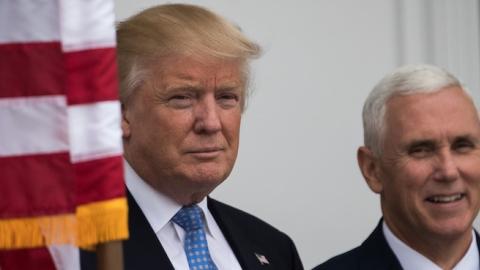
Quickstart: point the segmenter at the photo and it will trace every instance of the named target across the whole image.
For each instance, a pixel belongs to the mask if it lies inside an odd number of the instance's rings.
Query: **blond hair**
[[[119,24],[117,28],[117,43],[120,84],[120,100],[125,103],[134,90],[140,86],[149,73],[149,65],[159,61],[168,56],[175,55],[191,57],[211,57],[221,59],[239,60],[244,66],[244,81],[246,86],[248,79],[248,60],[255,58],[260,54],[260,47],[251,41],[234,25],[223,18],[204,8],[198,6],[182,4],[166,4],[147,9]]]

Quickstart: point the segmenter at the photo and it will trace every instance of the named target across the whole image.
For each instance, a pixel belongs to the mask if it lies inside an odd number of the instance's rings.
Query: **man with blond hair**
[[[379,195],[383,217],[374,231],[359,247],[331,259],[315,269],[320,270],[364,269],[375,270],[400,269],[411,270],[437,270],[444,269],[467,270],[479,269],[479,238],[472,225],[480,207],[480,122],[478,112],[472,98],[456,78],[442,68],[428,65],[418,65],[399,68],[379,82],[367,98],[363,112],[365,146],[358,149],[358,162],[363,175],[370,189]]]
[[[119,24],[117,32],[122,111],[122,123],[127,190],[128,190],[130,238],[124,244],[124,257],[125,269],[298,269],[303,269],[294,244],[288,236],[253,216],[213,199],[208,196],[231,172],[238,152],[240,123],[247,97],[249,60],[259,56],[259,47],[244,36],[238,28],[219,16],[201,7],[181,4],[169,4],[150,8]]]

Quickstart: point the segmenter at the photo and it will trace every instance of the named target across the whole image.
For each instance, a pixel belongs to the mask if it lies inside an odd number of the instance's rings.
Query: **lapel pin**
[[[259,261],[261,265],[269,265],[269,262],[265,256],[261,254],[254,253],[257,258]]]

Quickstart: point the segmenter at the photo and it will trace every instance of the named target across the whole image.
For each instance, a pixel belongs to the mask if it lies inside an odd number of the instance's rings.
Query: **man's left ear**
[[[122,119],[121,121],[122,137],[125,139],[129,138],[131,134],[131,129],[129,121],[129,115],[127,110],[124,104],[122,102],[121,109],[121,113]]]
[[[380,194],[383,190],[383,183],[379,172],[380,168],[378,162],[379,162],[372,151],[368,147],[363,146],[358,149],[357,154],[357,158],[360,169],[365,180],[370,189],[375,193]]]

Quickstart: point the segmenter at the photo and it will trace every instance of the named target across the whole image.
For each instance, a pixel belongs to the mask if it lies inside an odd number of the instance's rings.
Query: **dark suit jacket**
[[[301,262],[294,244],[288,236],[264,222],[249,214],[208,197],[207,202],[208,207],[232,249],[242,269],[274,269],[279,270],[286,269],[303,269]],[[124,256],[124,269],[128,270],[141,269],[139,270],[158,269],[166,270],[174,269],[154,232],[150,226],[143,213],[129,192],[127,196],[129,208],[129,224],[130,236],[128,240],[123,242]],[[95,269],[95,256],[91,253],[81,252],[82,269]],[[264,255],[270,264],[262,264],[255,254]]]
[[[381,219],[377,226],[370,236],[358,247],[347,252],[334,257],[314,268],[314,270],[352,270],[359,269],[366,270],[364,269],[373,270],[403,270],[397,258],[388,244],[384,236],[382,226],[382,221]],[[477,244],[480,250],[480,243],[478,234],[476,234]]]

